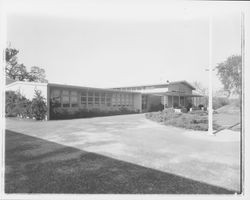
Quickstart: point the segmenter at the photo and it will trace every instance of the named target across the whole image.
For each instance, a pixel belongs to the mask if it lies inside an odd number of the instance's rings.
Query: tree
[[[30,117],[31,115],[30,109],[31,101],[30,101],[22,95],[21,95],[20,91],[16,92],[12,91],[6,91],[5,106],[5,113],[7,117],[17,117],[15,116],[24,117]]]
[[[242,76],[242,60],[241,56],[237,55],[233,55],[229,57],[228,57],[226,61],[219,63],[216,67],[217,71],[217,75],[222,83],[224,87],[224,90],[228,93],[228,97],[230,97],[232,93],[233,94],[240,94],[241,90]]]
[[[208,105],[208,88],[204,87],[202,84],[202,83],[195,81],[194,83],[193,81],[193,86],[194,86],[196,91],[200,94],[203,95],[202,101],[201,105],[202,104],[206,106]]]
[[[17,60],[17,59],[16,55],[20,52],[18,50],[9,48],[6,48],[5,55],[5,59],[7,63],[10,63]]]
[[[41,83],[49,82],[44,78],[46,77],[45,72],[45,70],[36,66],[32,66],[34,67],[31,67],[31,70],[29,74],[29,81],[38,82],[43,82]]]
[[[199,82],[195,81],[194,83],[193,81],[193,86],[194,86],[196,91],[200,94],[206,96],[208,95],[208,88],[206,88]]]
[[[18,64],[17,55],[19,52],[18,50],[10,48],[6,48],[5,55],[6,67],[5,72],[6,70],[6,76],[10,78],[15,80],[23,77],[26,76],[27,72],[26,67],[22,64],[23,65]]]
[[[42,96],[41,91],[37,90],[35,90],[35,95],[33,99],[32,98],[31,106],[31,110],[33,117],[35,117],[36,120],[42,120],[46,118],[47,107],[46,104],[46,99]]]
[[[44,78],[46,77],[45,72],[45,70],[39,67],[35,66],[31,67],[31,71],[29,73],[27,70],[26,66],[23,64],[19,64],[18,62],[17,55],[19,52],[19,51],[13,48],[6,48],[5,52],[6,70],[5,68],[6,74],[6,76],[14,80],[24,81],[26,80],[32,82],[49,82]]]

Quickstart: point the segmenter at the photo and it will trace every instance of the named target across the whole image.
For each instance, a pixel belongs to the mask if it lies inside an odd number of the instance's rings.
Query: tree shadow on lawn
[[[219,187],[196,181],[172,174],[163,172],[122,161],[94,153],[84,151],[34,137],[11,131],[6,130],[5,173],[5,193],[62,193],[95,194],[232,194],[236,192]]]

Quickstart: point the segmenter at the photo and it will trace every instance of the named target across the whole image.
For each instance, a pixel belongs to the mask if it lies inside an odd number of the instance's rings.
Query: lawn
[[[83,193],[87,194],[98,193],[112,193],[116,194],[131,193],[168,193],[201,194],[218,193],[229,194],[234,192],[225,189],[171,174],[159,171],[133,164],[93,153],[82,151],[78,149],[61,145],[55,143],[6,130],[6,160],[5,189],[6,193]]]
[[[169,126],[164,126],[146,119],[143,114],[83,119],[49,121],[39,122],[28,120],[6,119],[6,168],[5,191],[9,193],[91,193],[137,193],[141,194],[160,193],[172,194],[176,193],[189,194],[205,193],[203,194],[230,193],[240,191],[240,164],[239,155],[240,151],[238,139],[222,140],[218,137],[207,136],[196,131],[195,134],[187,132],[182,129]]]
[[[240,107],[233,105],[235,104],[231,104],[222,107],[218,109],[217,110],[216,114],[213,115],[214,119],[218,125],[219,124],[222,127],[226,128],[234,125],[238,123],[240,123],[241,119]],[[239,125],[235,127],[231,129],[235,131],[240,131],[240,125]]]

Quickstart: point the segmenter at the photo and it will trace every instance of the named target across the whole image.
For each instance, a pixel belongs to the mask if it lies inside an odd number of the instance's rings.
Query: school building
[[[72,113],[76,112],[80,109],[84,109],[88,112],[93,110],[102,112],[109,112],[123,110],[134,112],[146,112],[158,109],[160,104],[163,108],[172,107],[186,107],[189,103],[197,107],[202,101],[202,95],[197,94],[194,87],[186,81],[168,82],[164,84],[148,85],[113,88],[97,88],[60,84],[48,83],[26,82],[17,81],[6,85],[6,91],[19,91],[22,95],[31,100],[34,96],[35,90],[40,90],[46,101],[48,108],[47,119],[51,119],[50,115],[51,105],[56,105],[57,109],[61,109],[66,110]]]

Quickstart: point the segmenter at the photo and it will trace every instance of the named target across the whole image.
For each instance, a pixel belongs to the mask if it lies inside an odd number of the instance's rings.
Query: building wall
[[[71,113],[79,111],[79,109],[86,109],[86,111],[120,111],[125,109],[129,111],[141,111],[141,94],[133,93],[129,92],[115,91],[109,91],[104,89],[78,88],[71,88],[64,86],[50,86],[50,100],[56,104],[57,109],[65,109]]]

